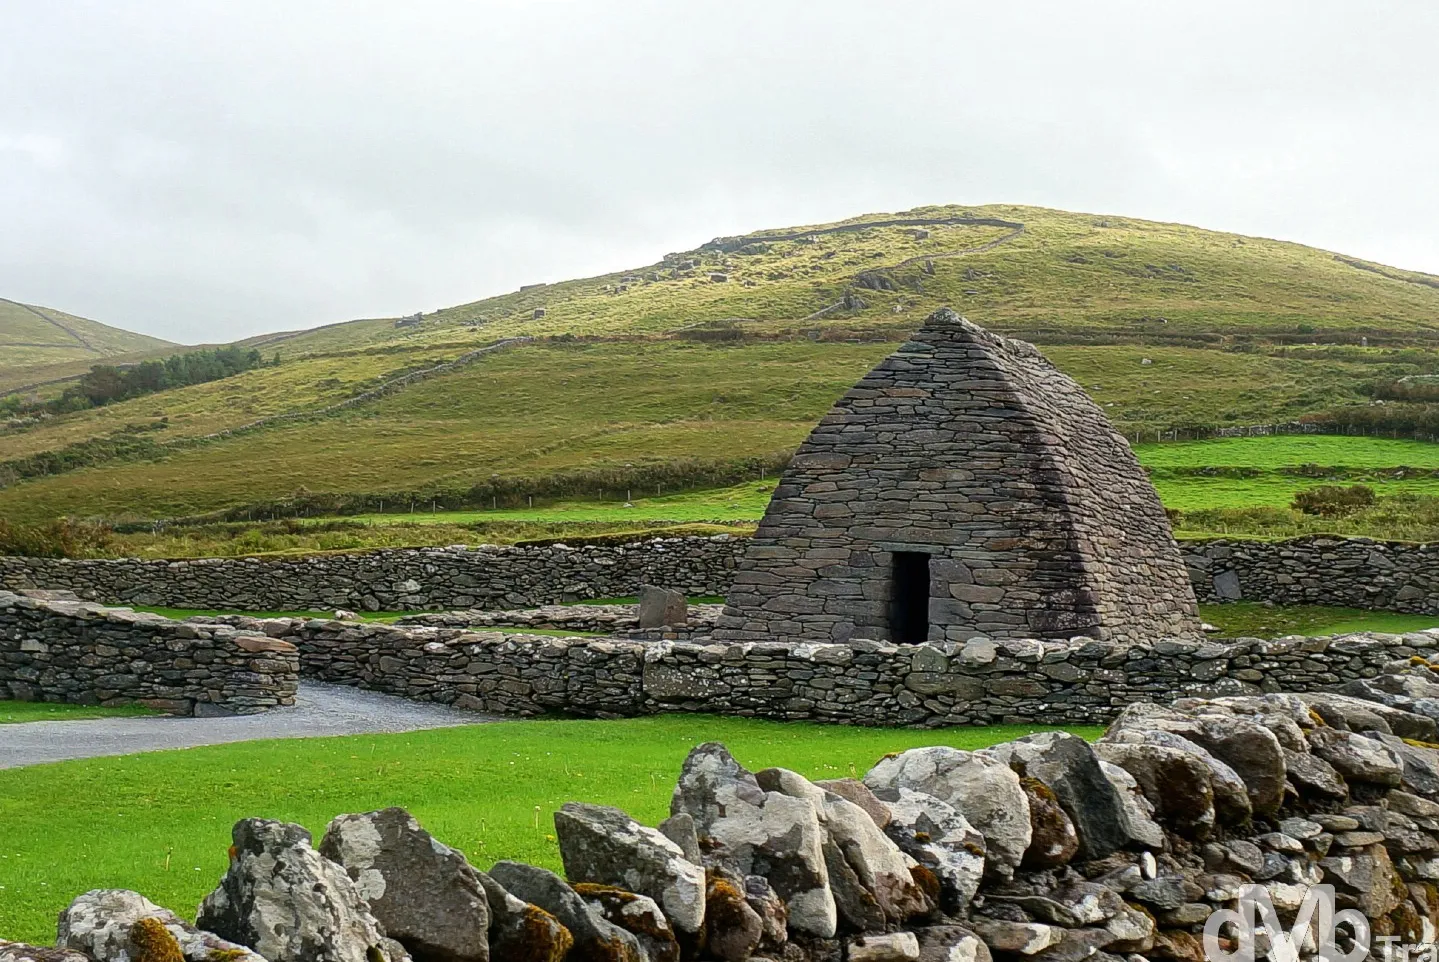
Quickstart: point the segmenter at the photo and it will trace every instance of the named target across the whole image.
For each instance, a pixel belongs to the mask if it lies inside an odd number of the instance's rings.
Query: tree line
[[[126,367],[105,364],[95,365],[75,383],[67,387],[59,397],[46,401],[26,400],[15,394],[0,400],[0,415],[61,414],[102,406],[161,391],[223,379],[266,364],[259,350],[230,346],[173,355],[163,360],[148,360]],[[271,364],[280,363],[277,354]]]

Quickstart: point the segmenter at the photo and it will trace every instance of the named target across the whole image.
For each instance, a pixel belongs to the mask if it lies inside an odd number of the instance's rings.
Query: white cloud
[[[122,5],[98,0],[0,1],[0,28],[10,40],[0,70],[0,190],[0,296],[39,302],[174,339],[198,341],[455,304],[530,283],[634,265],[721,234],[931,203],[1015,202],[1144,216],[1277,236],[1439,273],[1439,190],[1429,169],[1439,148],[1439,62],[1428,48],[1439,31],[1439,6],[1395,1],[1356,6],[1331,0],[1218,0],[1200,6],[1120,0],[1022,2],[737,0],[707,9],[646,0],[512,2],[335,0],[156,0]]]

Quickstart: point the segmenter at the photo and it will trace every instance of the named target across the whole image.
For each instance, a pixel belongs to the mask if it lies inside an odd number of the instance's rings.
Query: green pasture
[[[815,778],[861,775],[887,752],[940,743],[971,750],[1038,730],[1011,726],[927,731],[862,728],[696,716],[670,716],[633,720],[509,722],[405,734],[258,742],[52,764],[0,772],[0,938],[52,942],[56,915],[77,893],[103,886],[133,889],[189,918],[225,870],[232,823],[255,816],[300,822],[318,837],[333,816],[396,805],[408,808],[440,839],[461,849],[482,869],[503,858],[560,867],[550,815],[569,799],[615,805],[651,825],[665,817],[680,764],[692,746],[721,740],[751,769],[783,765]],[[1098,728],[1069,729],[1093,738]]]

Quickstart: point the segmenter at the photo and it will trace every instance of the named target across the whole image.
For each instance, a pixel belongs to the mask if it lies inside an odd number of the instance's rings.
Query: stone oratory
[[[853,387],[823,419],[792,459],[742,560],[715,637],[737,641],[814,640],[965,641],[972,637],[1143,640],[1199,636],[1200,626],[1195,597],[1159,498],[1127,443],[1075,381],[1058,371],[1033,345],[992,334],[944,308],[928,318],[922,329]]]

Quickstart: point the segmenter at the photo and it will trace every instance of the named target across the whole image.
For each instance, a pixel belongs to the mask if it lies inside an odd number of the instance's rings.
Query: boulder
[[[821,938],[832,938],[837,930],[838,912],[830,886],[824,851],[825,835],[811,801],[763,790],[752,773],[741,767],[721,744],[708,743],[695,748],[685,760],[671,803],[672,814],[687,813],[693,818],[698,837],[719,850],[718,857],[739,876],[758,874],[768,878],[788,908],[790,929]]]
[[[766,924],[761,915],[749,902],[745,882],[721,869],[712,868],[708,874],[705,922],[707,955],[721,962],[746,962],[751,958],[765,936]]]
[[[323,856],[342,866],[373,915],[383,926],[388,936],[404,945],[416,962],[488,962],[490,955],[488,941],[489,911],[479,875],[460,852],[435,840],[404,808],[391,808],[363,814],[340,815],[330,823],[318,849]]]
[[[814,781],[816,786],[831,792],[857,805],[868,814],[880,829],[884,829],[888,826],[891,815],[886,805],[876,797],[872,790],[861,781],[851,778]]]
[[[1283,748],[1275,734],[1264,726],[1231,714],[1210,714],[1188,713],[1146,704],[1129,706],[1110,727],[1109,733],[1127,730],[1169,732],[1199,746],[1235,773],[1246,790],[1249,801],[1248,808],[1254,813],[1269,814],[1277,810],[1283,800],[1286,780]],[[1221,810],[1218,814],[1223,821],[1226,814]]]
[[[41,947],[22,943],[0,940],[0,962],[92,962],[91,957],[66,948],[50,947]]]
[[[761,946],[779,947],[787,940],[788,913],[783,901],[774,890],[767,879],[761,876],[749,875],[743,879],[745,901],[761,920]]]
[[[572,883],[591,883],[615,887],[647,896],[660,905],[669,923],[682,932],[697,933],[702,930],[706,881],[703,867],[688,860],[681,847],[656,829],[643,826],[619,809],[571,802],[564,805],[555,816],[556,831],[566,875]]]
[[[1396,752],[1378,740],[1329,727],[1312,729],[1307,734],[1312,753],[1330,764],[1349,782],[1358,782],[1397,788],[1403,779],[1403,760]]]
[[[539,867],[502,860],[489,871],[489,876],[510,894],[547,912],[569,931],[574,941],[573,956],[590,962],[645,962],[644,952],[634,934],[607,921],[601,912],[587,904],[574,889],[554,873]]]
[[[1348,694],[1330,693],[1306,693],[1298,696],[1330,726],[1357,732],[1376,730],[1406,738],[1430,742],[1439,740],[1439,726],[1433,718],[1390,706],[1384,702],[1395,700],[1376,685],[1366,682],[1346,684]]]
[[[1241,824],[1248,821],[1252,814],[1249,790],[1242,780],[1230,767],[1204,748],[1182,736],[1163,729],[1140,730],[1136,728],[1108,732],[1097,745],[1112,742],[1121,742],[1133,744],[1148,744],[1175,749],[1191,755],[1202,762],[1208,771],[1216,818],[1222,824]]]
[[[680,812],[664,820],[657,826],[657,830],[680,848],[687,860],[697,865],[701,865],[703,861],[694,820],[688,813]]]
[[[1063,732],[1043,732],[986,749],[983,753],[1006,763],[1022,777],[1035,779],[1047,786],[1071,822],[1078,837],[1078,849],[1074,857],[1081,861],[1100,860],[1123,846],[1129,840],[1122,799],[1112,783],[1105,777],[1094,749],[1084,739]]]
[[[677,591],[644,584],[639,590],[638,603],[638,628],[643,629],[684,626],[688,620],[688,606],[686,596]]]
[[[986,845],[986,870],[1002,877],[1010,876],[1020,864],[1032,838],[1027,799],[1017,774],[1007,765],[991,757],[947,747],[932,747],[911,750],[882,760],[865,776],[864,783],[873,790],[905,788],[935,796],[957,810],[983,835]]]
[[[1022,868],[1034,870],[1053,868],[1067,864],[1074,858],[1080,847],[1080,840],[1073,823],[1049,786],[1036,778],[1021,778],[1021,785],[1025,793],[1029,807],[1032,839],[1022,862]]]
[[[1365,732],[1364,737],[1380,742],[1400,758],[1402,768],[1401,786],[1407,791],[1420,796],[1439,797],[1439,752],[1406,742],[1402,737],[1375,732]]]
[[[1101,769],[1119,793],[1124,809],[1127,844],[1162,850],[1165,843],[1163,829],[1154,819],[1154,806],[1143,793],[1134,777],[1124,769],[1107,761],[1100,760]]]
[[[919,962],[991,962],[992,958],[989,949],[981,939],[970,929],[956,925],[937,925],[916,929],[915,934],[919,944]]]
[[[1193,753],[1170,747],[1138,741],[1121,742],[1101,740],[1095,747],[1101,759],[1127,772],[1162,819],[1180,834],[1190,839],[1203,840],[1212,833],[1216,820],[1211,772],[1203,760]]]
[[[934,874],[940,883],[942,905],[952,913],[959,913],[966,909],[979,887],[984,873],[985,857],[985,842],[983,837],[956,808],[934,796],[904,788],[881,790],[881,799],[891,812],[892,820],[887,833],[903,851]]]
[[[1286,751],[1286,778],[1300,795],[1310,794],[1333,800],[1345,800],[1350,792],[1344,779],[1332,765],[1323,759],[1306,751]]]
[[[1016,921],[991,918],[977,918],[970,921],[971,928],[990,950],[1012,955],[1033,956],[1058,944],[1063,940],[1064,928],[1031,921]]]
[[[850,942],[846,954],[847,962],[918,962],[920,955],[919,941],[913,932],[896,932],[882,935],[865,935]]]
[[[508,962],[563,962],[575,943],[570,931],[548,912],[511,894],[487,875],[481,874],[480,881],[486,895],[490,918],[489,943],[492,960]]]
[[[579,883],[574,885],[575,891],[608,922],[631,933],[639,943],[648,962],[680,962],[681,949],[673,928],[658,904],[647,896],[604,885]]]
[[[261,957],[245,947],[201,930],[135,892],[111,889],[90,891],[79,896],[59,915],[56,947],[81,953],[96,962],[132,962],[134,926],[146,920],[163,926],[184,958],[190,962],[206,962],[219,956],[234,962],[266,962]],[[152,943],[164,938],[152,930],[144,934]]]
[[[934,906],[917,884],[910,870],[910,863],[898,847],[875,822],[872,816],[857,804],[815,785],[792,771],[775,768],[756,773],[757,782],[768,791],[806,800],[814,807],[827,841],[835,845],[864,888],[874,899],[888,921],[898,923],[917,915],[928,914]]]
[[[1393,911],[1405,895],[1404,888],[1397,871],[1383,844],[1373,844],[1356,852],[1322,859],[1319,863],[1325,883],[1334,885],[1340,906],[1356,908],[1370,919],[1379,919]]]
[[[233,846],[230,866],[219,887],[202,901],[197,920],[201,928],[253,949],[270,962],[310,962],[318,958],[333,962],[403,962],[409,958],[402,946],[389,939],[344,870],[311,848],[311,836],[302,826],[261,819],[248,819],[237,822],[232,831]]]

